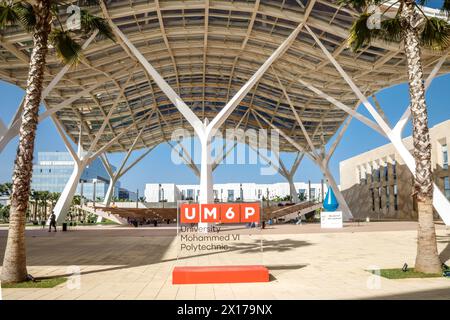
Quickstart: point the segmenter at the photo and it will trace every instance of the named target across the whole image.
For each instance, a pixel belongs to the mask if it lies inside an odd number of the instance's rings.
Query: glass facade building
[[[62,192],[74,169],[74,162],[68,152],[38,152],[37,162],[33,167],[33,175],[31,189],[37,191]],[[86,199],[91,200],[94,198],[94,184],[95,186],[95,198],[104,199],[109,186],[109,176],[100,159],[95,159],[84,171],[81,177],[78,185],[76,195],[83,195]],[[119,197],[120,182],[117,181],[114,192],[114,197]]]

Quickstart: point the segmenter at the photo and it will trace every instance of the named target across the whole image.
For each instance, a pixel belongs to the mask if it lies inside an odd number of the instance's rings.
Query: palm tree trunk
[[[402,16],[404,19],[404,33],[405,50],[408,67],[409,89],[413,127],[413,136],[414,154],[416,166],[415,192],[417,196],[418,214],[418,232],[417,253],[415,265],[416,271],[428,273],[441,273],[441,262],[438,255],[435,228],[433,216],[433,192],[431,158],[431,145],[428,126],[428,121],[427,108],[425,100],[425,89],[423,79],[423,69],[421,59],[420,45],[418,32],[414,25],[417,20],[418,16],[413,0],[406,1],[402,11]]]
[[[25,223],[30,190],[30,184],[32,175],[34,144],[43,84],[43,77],[46,60],[48,36],[51,30],[50,0],[38,0],[34,6],[36,18],[36,26],[33,33],[33,38],[34,46],[31,54],[25,101],[19,135],[19,144],[16,157],[13,176],[13,183],[11,201],[11,210],[8,237],[5,252],[1,277],[3,282],[10,283],[25,281],[27,278],[25,232]]]

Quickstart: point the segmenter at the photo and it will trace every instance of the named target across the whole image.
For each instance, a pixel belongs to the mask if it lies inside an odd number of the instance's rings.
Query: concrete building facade
[[[348,159],[340,163],[340,179],[342,192],[355,218],[390,219],[413,220],[417,219],[417,206],[414,194],[414,181],[413,176],[391,143],[382,146]],[[450,201],[450,183],[449,179],[450,173],[448,166],[448,143],[450,143],[450,119],[435,126],[430,129],[430,136],[432,143],[432,164],[434,181]],[[413,152],[412,136],[402,139],[409,152]]]

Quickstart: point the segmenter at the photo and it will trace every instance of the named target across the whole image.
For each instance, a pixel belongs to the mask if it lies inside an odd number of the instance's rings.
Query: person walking
[[[56,216],[52,210],[52,213],[50,219],[49,229],[48,232],[51,232],[52,225],[54,227],[54,231],[57,232],[56,225]]]

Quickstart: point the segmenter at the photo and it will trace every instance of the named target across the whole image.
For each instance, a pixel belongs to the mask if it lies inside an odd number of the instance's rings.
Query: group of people
[[[158,219],[141,218],[141,219],[130,217],[128,217],[127,220],[128,224],[133,226],[136,227],[144,225],[148,225],[153,224],[155,228],[156,227],[157,227],[160,222]]]

